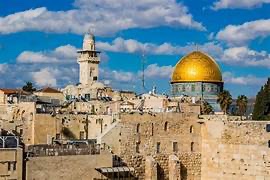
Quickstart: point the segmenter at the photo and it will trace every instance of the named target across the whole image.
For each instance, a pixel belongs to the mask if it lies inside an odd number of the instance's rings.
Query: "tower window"
[[[90,68],[90,74],[89,74],[91,78],[93,75],[93,73],[95,69],[94,68]]]
[[[93,80],[97,80],[97,76],[95,76],[94,75]]]

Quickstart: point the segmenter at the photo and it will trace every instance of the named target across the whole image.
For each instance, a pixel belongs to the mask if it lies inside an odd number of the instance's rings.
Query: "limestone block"
[[[173,155],[170,155],[169,158],[169,180],[181,180],[181,168],[180,161],[177,156]]]
[[[155,160],[152,156],[146,156],[145,161],[145,180],[155,180],[159,179],[157,177],[157,164]]]

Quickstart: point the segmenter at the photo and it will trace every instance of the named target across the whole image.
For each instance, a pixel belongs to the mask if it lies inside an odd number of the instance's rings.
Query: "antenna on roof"
[[[145,47],[143,47],[141,60],[142,72],[142,85],[143,91],[146,90],[145,83],[145,70],[146,58],[145,51]]]

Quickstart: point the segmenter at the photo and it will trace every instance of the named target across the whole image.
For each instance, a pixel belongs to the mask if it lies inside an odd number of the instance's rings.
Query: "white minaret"
[[[83,85],[89,85],[98,80],[99,70],[99,66],[100,60],[99,53],[101,52],[96,51],[95,46],[95,38],[93,34],[89,33],[88,33],[84,36],[83,45],[83,49],[78,51],[79,55],[77,61],[80,67],[80,83]]]

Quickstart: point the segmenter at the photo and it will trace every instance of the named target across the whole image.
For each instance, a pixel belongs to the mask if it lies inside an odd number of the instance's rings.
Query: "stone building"
[[[52,103],[57,104],[62,104],[64,102],[65,98],[62,92],[56,89],[50,87],[47,87],[43,88],[35,92],[34,91],[34,95],[38,96],[40,100],[41,100]]]
[[[230,179],[248,179],[252,180],[263,179],[265,180],[270,179],[269,157],[270,139],[270,121],[265,121],[261,122],[257,121],[241,121],[239,117],[220,115],[199,116],[195,114],[171,113],[160,113],[155,115],[126,114],[121,116],[121,121],[110,131],[102,137],[101,142],[106,144],[112,148],[112,152],[119,155],[127,165],[135,168],[135,176],[141,179],[154,179],[158,180],[169,179],[201,180]]]
[[[0,178],[1,180],[10,179],[15,179],[19,180],[23,179],[23,149],[18,146],[18,137],[10,136],[0,136]]]
[[[223,85],[222,74],[220,69],[218,65],[213,58],[206,54],[200,51],[195,51],[183,57],[176,65],[172,74],[171,80],[172,88],[172,95],[175,97],[185,96],[194,97],[196,100],[201,99],[206,101],[213,107],[215,111],[219,111],[220,108],[216,101],[217,101],[217,96],[223,89]]]

